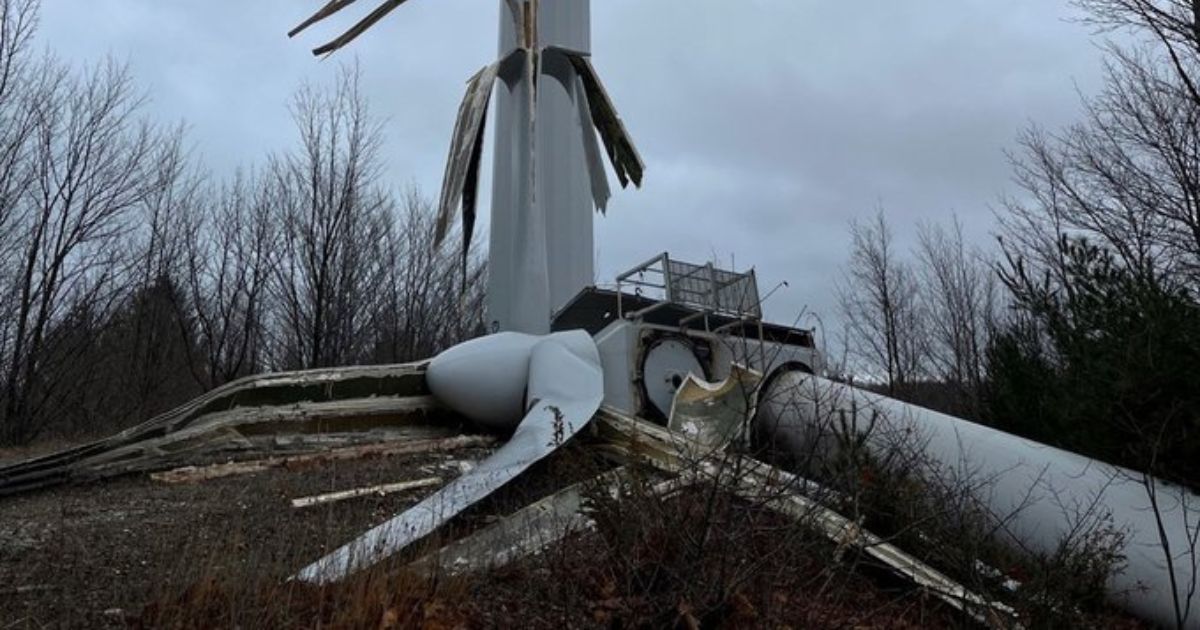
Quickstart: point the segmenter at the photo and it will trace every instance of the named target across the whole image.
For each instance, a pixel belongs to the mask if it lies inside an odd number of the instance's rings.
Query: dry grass
[[[596,492],[589,505],[597,530],[575,536],[543,554],[478,576],[413,575],[401,568],[409,556],[395,558],[338,585],[316,588],[287,580],[298,568],[417,501],[431,490],[355,500],[306,510],[291,509],[289,499],[314,493],[439,474],[448,479],[458,472],[451,460],[483,457],[484,451],[329,463],[311,469],[274,471],[192,485],[166,485],[135,478],[8,499],[0,502],[0,586],[0,628],[13,627],[321,627],[325,628],[668,627],[938,628],[973,625],[946,606],[866,563],[854,553],[841,554],[809,528],[704,484],[665,502],[644,489],[656,479],[640,479],[617,501]],[[535,467],[524,479],[456,520],[451,535],[463,533],[574,481],[590,477],[610,467],[581,448],[570,448]]]
[[[139,614],[146,602],[208,599],[200,594],[223,592],[231,615],[246,615],[249,622],[257,620],[256,596],[269,584],[282,584],[293,571],[369,527],[408,507],[430,490],[368,498],[302,510],[291,509],[290,498],[326,491],[427,476],[433,471],[447,479],[459,473],[453,458],[478,459],[487,453],[477,450],[453,454],[358,460],[301,470],[282,470],[191,485],[165,485],[139,477],[0,500],[0,585],[26,591],[0,597],[0,618],[18,627],[119,625]],[[281,587],[284,594],[293,592],[293,586]]]

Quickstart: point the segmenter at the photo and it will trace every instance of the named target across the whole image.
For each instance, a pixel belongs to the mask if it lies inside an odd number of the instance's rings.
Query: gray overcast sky
[[[960,216],[972,240],[987,242],[996,198],[1012,187],[1005,150],[1031,120],[1054,129],[1080,116],[1079,93],[1094,94],[1100,87],[1101,57],[1091,34],[1065,0],[872,0],[864,2],[800,0],[593,0],[594,61],[649,166],[643,190],[618,192],[605,218],[598,218],[597,241],[600,281],[664,249],[683,260],[734,259],[738,268],[756,266],[764,293],[782,279],[791,283],[768,301],[767,311],[776,321],[791,321],[806,305],[834,326],[834,282],[846,257],[848,220],[883,206],[904,244],[912,242],[915,222]],[[41,42],[69,61],[90,62],[109,54],[127,62],[151,100],[151,114],[164,121],[186,120],[197,153],[215,174],[258,162],[267,152],[288,148],[295,137],[286,108],[291,94],[303,81],[327,82],[342,61],[360,60],[373,111],[387,120],[384,156],[396,187],[415,183],[429,196],[438,191],[448,140],[466,79],[495,55],[498,0],[412,0],[330,62],[315,60],[307,50],[340,32],[356,16],[347,16],[292,42],[284,34],[325,0],[44,0]]]

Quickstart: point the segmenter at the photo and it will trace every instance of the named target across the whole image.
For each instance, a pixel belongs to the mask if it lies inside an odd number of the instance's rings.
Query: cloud
[[[992,225],[991,204],[1012,185],[1004,150],[1031,119],[1055,127],[1080,115],[1077,87],[1086,94],[1099,89],[1100,57],[1086,28],[1070,21],[1069,9],[1043,0],[923,0],[853,3],[810,0],[598,0],[592,3],[594,61],[649,165],[644,190],[617,192],[607,217],[598,219],[597,244],[602,280],[665,249],[681,259],[734,258],[738,267],[756,266],[764,292],[785,278],[791,285],[771,299],[766,311],[777,320],[791,321],[804,306],[835,322],[834,281],[846,256],[848,220],[884,207],[904,243],[912,242],[912,222],[958,214],[972,239],[984,242]],[[330,81],[339,63],[360,60],[373,111],[386,118],[388,177],[398,188],[414,182],[431,195],[438,189],[455,110],[469,75],[496,56],[497,0],[412,0],[334,60],[314,60],[307,50],[337,34],[348,18],[292,41],[284,33],[320,3],[289,0],[223,1],[93,0],[84,11],[75,3],[45,2],[41,41],[67,59],[83,62],[110,54],[126,61],[151,97],[151,113],[165,121],[186,120],[199,155],[219,174],[289,146],[294,136],[286,106],[299,83]]]

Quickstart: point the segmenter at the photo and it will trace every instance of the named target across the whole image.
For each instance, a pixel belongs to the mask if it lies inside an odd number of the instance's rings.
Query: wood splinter
[[[430,477],[422,479],[338,491],[293,499],[291,503],[293,508],[301,508],[332,503],[349,499],[372,495],[379,496],[438,485],[444,482],[441,477]]]

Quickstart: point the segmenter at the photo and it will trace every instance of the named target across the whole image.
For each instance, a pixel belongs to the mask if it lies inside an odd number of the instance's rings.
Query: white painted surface
[[[991,481],[975,495],[997,518],[1009,518],[1005,532],[1034,550],[1051,554],[1072,524],[1073,513],[1091,506],[1110,513],[1113,525],[1126,533],[1126,567],[1109,580],[1110,601],[1141,617],[1169,627],[1175,625],[1171,578],[1150,499],[1141,474],[1015,436],[994,429],[799,372],[783,374],[760,399],[760,430],[775,431],[780,444],[802,455],[829,451],[830,417],[843,416],[862,432],[874,414],[877,424],[867,441],[870,448],[888,449],[904,431],[909,444],[921,444],[930,472]],[[1184,606],[1197,571],[1197,559],[1190,542],[1200,526],[1200,497],[1178,486],[1155,481],[1164,534],[1172,552],[1179,596]],[[1188,628],[1200,627],[1200,594],[1192,593]]]
[[[549,278],[550,314],[562,308],[581,290],[595,283],[593,228],[594,201],[583,133],[596,137],[590,118],[580,119],[580,105],[586,105],[586,97],[576,91],[578,80],[576,70],[560,55],[554,63],[551,56],[545,56],[538,89],[537,148],[537,202],[543,206],[546,218],[547,252]],[[539,0],[540,18],[538,27],[541,46],[558,46],[585,53],[591,52],[590,0]]]
[[[670,416],[676,393],[690,375],[694,375],[698,382],[705,382],[705,371],[691,344],[684,339],[676,338],[663,338],[647,349],[642,369],[642,377],[649,402],[665,419]]]
[[[635,381],[639,330],[636,324],[625,320],[617,320],[605,327],[596,337],[596,343],[599,349],[604,375],[604,404],[627,414],[635,415],[639,413],[639,396],[636,390]]]
[[[507,77],[495,92],[495,148],[487,305],[487,320],[492,330],[545,334],[549,331],[551,313],[566,304],[578,291],[594,283],[592,192],[581,127],[590,123],[581,119],[574,69],[567,64],[542,69],[555,74],[539,76],[536,106],[531,110],[529,80]],[[555,45],[582,52],[590,51],[590,0],[540,0],[537,47]],[[501,1],[499,56],[504,57],[518,45],[516,23],[508,2]]]
[[[499,333],[468,341],[444,351],[432,360],[426,370],[426,381],[435,398],[476,423],[495,430],[512,430],[523,416],[526,388],[529,378],[529,365],[533,347],[540,341],[539,337],[518,333]]]
[[[404,512],[383,523],[301,570],[296,577],[307,582],[330,583],[373,565],[435,531],[438,527],[497,489],[558,448],[585,426],[599,409],[603,396],[603,378],[597,346],[585,331],[570,331],[539,338],[513,333],[482,337],[447,351],[448,358],[440,363],[436,357],[428,369],[437,374],[442,403],[501,426],[506,417],[520,420],[511,439],[478,466]],[[512,410],[512,393],[528,390],[528,411],[521,419],[520,406]],[[499,411],[482,412],[492,402]]]

